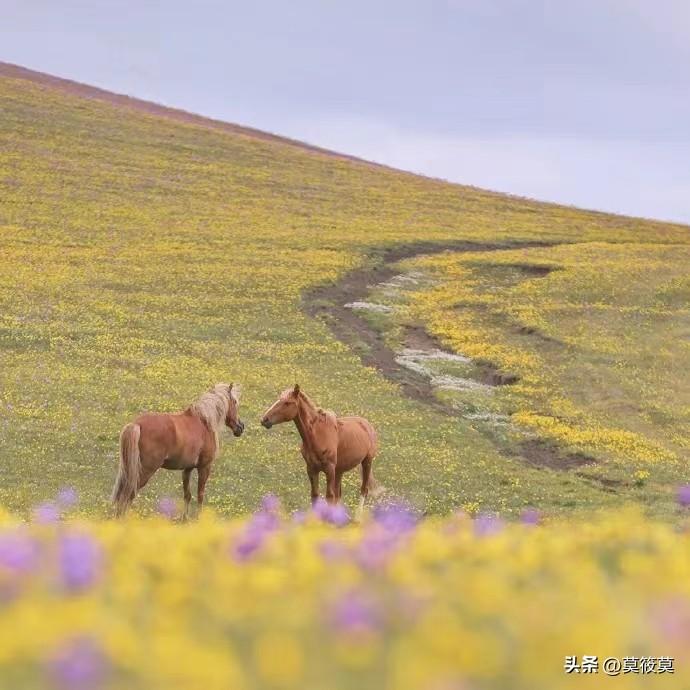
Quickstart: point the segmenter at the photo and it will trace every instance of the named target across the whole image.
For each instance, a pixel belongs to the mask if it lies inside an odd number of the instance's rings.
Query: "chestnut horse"
[[[361,464],[362,479],[359,512],[363,509],[365,500],[374,485],[372,463],[377,451],[377,435],[372,425],[364,418],[355,416],[338,417],[332,412],[319,408],[296,386],[285,390],[274,404],[266,411],[261,420],[261,424],[268,429],[279,423],[294,421],[302,440],[301,452],[305,461],[310,482],[312,503],[319,497],[319,473],[324,472],[327,480],[326,496],[329,503],[335,503],[341,499],[341,480],[343,474]]]
[[[239,396],[238,387],[231,384],[218,383],[181,414],[144,414],[125,426],[120,433],[120,457],[119,470],[112,496],[118,517],[125,513],[138,492],[160,467],[183,471],[184,519],[188,516],[192,495],[189,487],[192,470],[196,468],[198,475],[197,497],[200,510],[203,503],[205,487],[213,462],[219,453],[220,445],[219,429],[224,422],[237,438],[243,433],[244,425],[238,416]]]

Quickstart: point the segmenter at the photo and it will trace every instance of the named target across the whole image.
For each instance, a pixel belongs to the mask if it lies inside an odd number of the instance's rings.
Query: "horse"
[[[183,491],[185,505],[183,519],[187,520],[191,500],[190,481],[192,470],[196,468],[198,476],[197,495],[199,511],[203,505],[205,486],[210,474],[212,464],[219,454],[220,444],[219,430],[223,423],[231,429],[235,437],[241,436],[245,426],[238,416],[239,398],[239,388],[233,384],[219,383],[205,393],[194,403],[182,412],[176,414],[154,413],[143,414],[124,426],[120,435],[119,469],[112,494],[112,500],[118,517],[124,515],[138,493],[159,468],[182,471]]]
[[[318,408],[296,384],[293,388],[286,389],[264,414],[260,421],[267,430],[276,424],[294,421],[302,440],[301,453],[306,463],[307,474],[310,482],[312,505],[319,499],[319,472],[326,474],[326,496],[328,503],[333,504],[341,500],[341,480],[344,473],[361,465],[362,480],[358,513],[362,511],[369,492],[376,486],[372,470],[372,464],[378,450],[377,432],[366,419],[356,416],[338,417],[331,411]]]

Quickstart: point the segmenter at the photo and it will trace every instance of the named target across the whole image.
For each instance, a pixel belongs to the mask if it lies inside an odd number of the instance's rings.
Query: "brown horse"
[[[306,464],[311,487],[312,504],[319,497],[319,473],[324,472],[327,480],[326,496],[329,503],[335,503],[341,499],[341,480],[343,474],[361,464],[362,480],[359,512],[363,508],[365,499],[374,485],[372,463],[377,451],[377,435],[371,424],[362,417],[338,417],[332,412],[319,408],[296,386],[286,389],[262,417],[261,424],[268,429],[279,423],[294,421],[302,440],[301,452]]]
[[[238,415],[239,389],[232,384],[218,383],[181,414],[143,414],[122,429],[120,437],[120,461],[118,474],[113,491],[112,498],[118,517],[125,513],[138,492],[160,467],[183,471],[184,519],[188,516],[192,495],[189,487],[192,470],[196,467],[198,475],[197,499],[200,510],[203,504],[205,485],[209,476],[212,464],[219,452],[220,444],[219,430],[224,422],[237,438],[243,433],[244,425]]]

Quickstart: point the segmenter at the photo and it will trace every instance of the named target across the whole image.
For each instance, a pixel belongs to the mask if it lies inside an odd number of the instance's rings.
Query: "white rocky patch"
[[[471,361],[469,357],[437,349],[425,350],[406,348],[396,357],[396,362],[402,366],[413,370],[421,374],[431,377],[433,374],[424,363],[425,362],[436,360],[466,363]]]
[[[417,272],[410,274],[402,274],[396,275],[387,281],[379,283],[376,287],[381,288],[390,288],[396,290],[406,287],[419,284],[419,278],[423,275]]]
[[[394,310],[392,307],[387,305],[360,301],[354,301],[356,302],[351,302],[344,305],[347,308],[358,310],[363,310],[376,312],[383,313],[390,313]]]
[[[440,389],[464,391],[488,391],[492,390],[491,386],[475,380],[451,375],[437,375],[428,366],[429,361],[440,361],[470,363],[471,359],[465,356],[438,349],[429,350],[409,349],[403,350],[396,358],[396,363],[430,379],[431,385]]]
[[[510,423],[509,416],[496,413],[486,412],[477,412],[463,415],[467,420],[478,421],[489,423],[496,425],[505,425]]]
[[[472,379],[463,378],[450,375],[441,375],[431,377],[431,386],[442,389],[464,391],[483,391],[487,392],[492,390],[491,386]]]

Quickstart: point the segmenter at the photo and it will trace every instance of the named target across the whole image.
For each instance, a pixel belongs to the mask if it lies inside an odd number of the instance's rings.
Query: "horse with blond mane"
[[[182,471],[184,502],[184,520],[188,517],[191,500],[190,481],[192,470],[196,469],[198,474],[197,497],[199,509],[203,506],[205,486],[211,471],[211,467],[220,450],[220,428],[224,422],[237,438],[244,432],[244,425],[238,416],[239,388],[233,384],[218,383],[184,411],[178,414],[150,413],[142,415],[124,426],[120,435],[120,456],[119,469],[112,495],[118,517],[125,513],[138,493],[159,468]]]
[[[293,388],[286,389],[262,417],[261,424],[268,429],[277,424],[294,421],[302,440],[301,453],[306,463],[311,489],[312,504],[319,498],[319,475],[322,471],[327,476],[326,497],[329,503],[337,503],[341,497],[341,480],[344,473],[361,465],[362,479],[360,494],[359,512],[363,509],[365,500],[375,485],[372,470],[372,464],[378,450],[377,435],[373,427],[366,419],[356,416],[338,417],[331,411],[318,408],[296,384]]]

